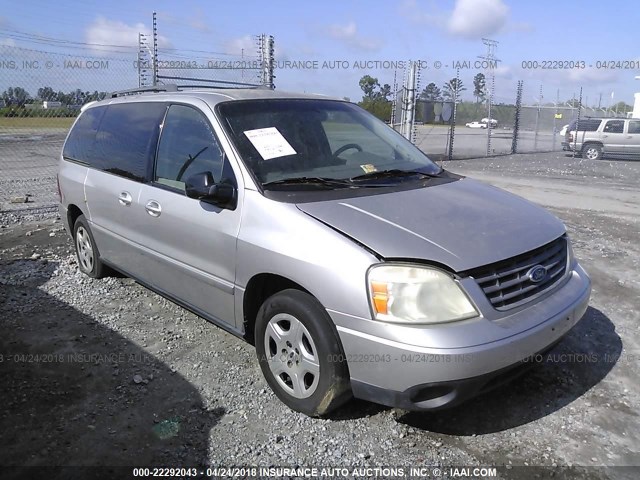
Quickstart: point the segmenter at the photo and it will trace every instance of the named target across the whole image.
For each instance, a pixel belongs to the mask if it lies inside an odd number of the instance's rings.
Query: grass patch
[[[5,128],[70,128],[76,118],[72,117],[0,117],[0,127]]]

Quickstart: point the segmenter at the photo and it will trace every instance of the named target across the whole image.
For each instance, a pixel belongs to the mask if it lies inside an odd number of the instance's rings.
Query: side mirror
[[[220,207],[235,208],[235,204],[237,195],[237,190],[235,186],[229,183],[215,183],[211,172],[203,172],[190,176],[185,183],[185,192],[188,197],[211,203]]]

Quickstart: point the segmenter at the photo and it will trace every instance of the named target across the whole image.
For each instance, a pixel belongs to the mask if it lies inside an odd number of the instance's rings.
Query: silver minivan
[[[418,410],[431,410],[455,405],[516,375],[538,355],[551,348],[580,320],[587,308],[591,289],[589,277],[576,261],[563,223],[547,211],[507,192],[442,169],[391,128],[354,104],[321,96],[290,94],[263,89],[179,91],[168,87],[158,92],[128,91],[84,107],[66,139],[59,166],[60,214],[75,243],[80,271],[96,279],[112,268],[255,345],[259,364],[270,388],[288,407],[315,417],[329,413],[353,396],[386,405]]]

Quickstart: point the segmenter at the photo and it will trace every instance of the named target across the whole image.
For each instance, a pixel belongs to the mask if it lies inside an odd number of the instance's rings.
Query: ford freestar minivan
[[[550,348],[582,318],[590,298],[590,280],[573,255],[564,224],[542,208],[499,189],[441,169],[402,136],[365,111],[349,102],[261,89],[179,91],[168,86],[153,92],[128,91],[85,107],[66,138],[59,169],[60,213],[75,243],[80,271],[96,279],[112,268],[255,345],[258,361],[270,388],[291,408],[313,416],[327,414],[353,396],[387,405],[419,410],[453,406],[514,376],[531,357]]]

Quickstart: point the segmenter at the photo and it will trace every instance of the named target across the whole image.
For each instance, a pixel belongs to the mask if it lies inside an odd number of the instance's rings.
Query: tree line
[[[394,94],[389,84],[380,85],[378,79],[369,75],[365,75],[359,80],[359,85],[364,94],[362,99],[358,104],[366,110],[370,112],[382,120],[389,121],[391,117],[392,103],[390,97]],[[462,93],[467,90],[462,80],[454,77],[442,85],[442,89],[434,83],[429,83],[418,95],[418,99],[429,102],[453,102],[455,98],[459,104]],[[473,79],[474,89],[473,94],[476,98],[476,103],[485,103],[487,94],[486,85],[486,79],[484,73],[478,73]]]
[[[76,116],[80,106],[91,101],[101,100],[107,97],[108,93],[95,90],[93,92],[77,89],[66,93],[62,91],[56,91],[48,86],[38,88],[35,96],[33,96],[25,89],[21,87],[10,87],[3,91],[0,97],[4,103],[4,107],[0,109],[0,116],[44,116]],[[34,105],[41,108],[43,101],[52,102],[60,102],[61,106],[54,111],[44,111],[39,108],[30,109],[27,105]]]
[[[443,103],[452,103],[456,100],[458,120],[465,122],[487,117],[486,106],[489,93],[487,87],[485,75],[480,72],[473,77],[473,95],[475,102],[461,100],[461,96],[467,89],[462,80],[455,77],[446,82],[440,87],[433,82],[427,84],[417,95],[417,99],[424,102]],[[379,118],[388,122],[391,118],[392,103],[391,99],[394,94],[388,84],[380,85],[377,78],[366,75],[360,79],[359,85],[364,94],[362,99],[358,104]],[[513,123],[512,112],[515,107],[515,89],[514,92],[514,103],[493,102],[492,117],[502,123],[508,124]],[[601,111],[602,116],[609,116],[613,114],[622,114],[630,111],[634,108],[622,101],[604,108],[582,105],[583,107],[596,111]],[[579,108],[580,101],[574,98],[558,104],[554,102],[541,103],[541,106],[561,108]],[[419,101],[416,106],[416,119],[432,122],[431,116],[425,113],[425,106]],[[437,116],[435,123],[438,123]]]

